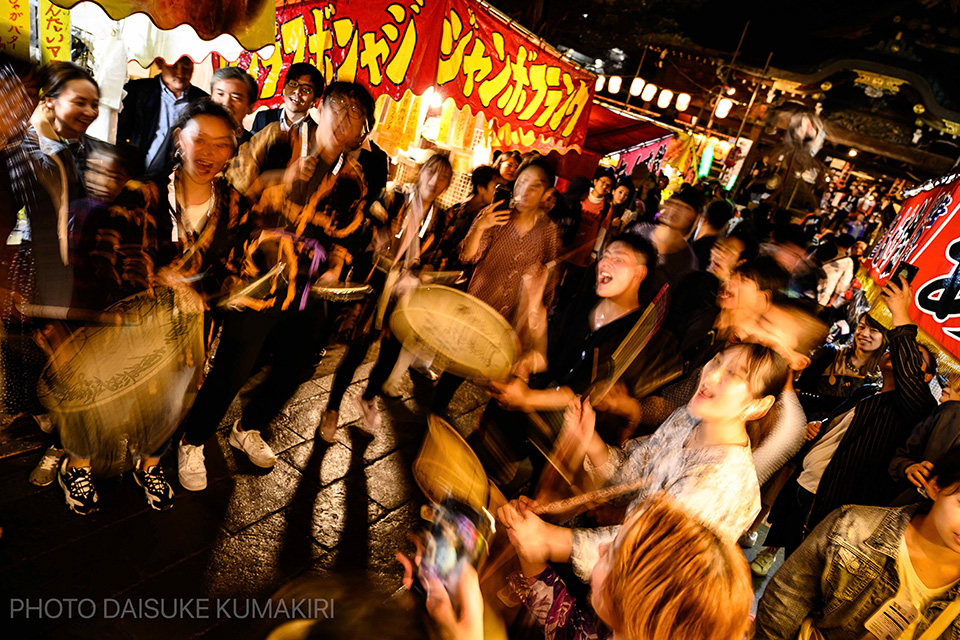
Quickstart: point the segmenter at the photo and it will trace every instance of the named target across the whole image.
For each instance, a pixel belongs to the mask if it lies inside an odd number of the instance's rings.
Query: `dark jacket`
[[[259,111],[255,114],[255,118],[251,128],[252,133],[255,134],[259,132],[269,124],[280,121],[283,110],[282,107],[272,109],[268,109]]]
[[[158,127],[161,108],[161,81],[159,77],[128,81],[124,86],[126,94],[123,100],[117,123],[117,143],[125,142],[137,148],[145,155],[148,151]],[[188,100],[193,101],[209,95],[204,91],[191,85],[187,93]],[[160,153],[157,157],[165,157]]]

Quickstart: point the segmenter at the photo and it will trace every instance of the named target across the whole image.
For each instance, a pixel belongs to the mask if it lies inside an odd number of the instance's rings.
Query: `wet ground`
[[[202,492],[187,492],[177,482],[175,451],[167,454],[162,462],[176,494],[175,507],[162,513],[150,510],[131,475],[96,481],[102,509],[89,518],[69,513],[58,485],[37,488],[26,481],[46,445],[33,420],[7,421],[0,433],[0,621],[0,638],[95,638],[99,640],[218,638],[237,640],[249,637],[253,628],[251,602],[264,603],[278,588],[296,577],[365,572],[389,590],[398,588],[402,572],[393,554],[410,546],[405,535],[418,524],[422,496],[409,472],[424,433],[426,411],[433,394],[433,384],[415,373],[404,376],[402,398],[380,401],[384,425],[374,437],[357,427],[361,417],[353,402],[363,389],[372,364],[370,360],[359,369],[343,403],[336,443],[326,444],[316,431],[340,354],[334,349],[272,423],[265,437],[280,459],[271,471],[260,470],[227,444],[228,433],[257,377],[233,404],[213,441],[205,447],[209,486]],[[483,391],[469,383],[461,386],[450,407],[451,422],[465,435],[474,426],[487,399]]]

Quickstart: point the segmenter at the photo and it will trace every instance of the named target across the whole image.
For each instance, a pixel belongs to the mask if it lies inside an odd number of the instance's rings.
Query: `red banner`
[[[589,73],[561,59],[548,49],[513,29],[474,0],[449,0],[443,23],[436,82],[442,95],[453,98],[459,107],[469,106],[474,112],[483,112],[487,119],[495,121],[499,128],[500,143],[507,147],[520,145],[531,148],[550,143],[581,149],[586,135],[588,106],[592,103],[595,80]]]
[[[257,77],[261,88],[259,104],[274,107],[282,104],[281,80],[290,64],[304,61],[320,68],[326,80],[356,81],[367,86],[375,97],[385,94],[399,101],[407,90],[419,96],[435,85],[440,95],[452,98],[459,108],[467,107],[495,123],[493,145],[563,151],[582,147],[587,127],[587,111],[592,101],[594,77],[513,29],[473,0],[409,0],[403,4],[387,0],[369,0],[362,2],[312,0],[277,7],[277,45],[269,58],[246,52],[234,63]],[[216,66],[227,64],[215,55]]]
[[[911,317],[930,337],[955,356],[960,356],[960,215],[960,177],[954,176],[949,180],[942,180],[940,184],[909,198],[904,204],[897,219],[874,249],[866,264],[871,277],[877,285],[883,286],[892,274],[899,274],[906,263],[917,267],[917,273],[912,282],[914,300],[910,310]]]

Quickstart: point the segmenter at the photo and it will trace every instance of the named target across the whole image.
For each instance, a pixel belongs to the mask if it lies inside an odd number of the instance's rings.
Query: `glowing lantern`
[[[691,97],[688,93],[682,93],[677,96],[676,105],[676,109],[679,111],[685,111],[689,106]]]
[[[655,96],[657,92],[657,87],[652,84],[646,84],[641,93],[641,97],[643,101],[648,102],[652,100]]]
[[[661,91],[657,101],[657,107],[661,109],[666,109],[670,105],[674,95],[672,91],[665,89]]]
[[[613,94],[619,93],[622,84],[622,80],[620,76],[610,76],[608,83],[608,91]]]
[[[645,84],[644,80],[640,78],[633,78],[630,88],[630,95],[635,96],[639,96]]]
[[[726,98],[723,98],[718,101],[715,112],[716,117],[722,119],[729,115],[731,109],[733,105],[732,101]]]

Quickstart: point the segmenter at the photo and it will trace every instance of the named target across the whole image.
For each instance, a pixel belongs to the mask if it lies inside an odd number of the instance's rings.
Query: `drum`
[[[333,283],[314,284],[310,290],[311,295],[319,299],[334,302],[346,302],[362,300],[375,290],[369,284],[346,282],[337,282]]]
[[[407,349],[426,362],[431,362],[435,367],[462,377],[480,381],[505,379],[509,374],[520,352],[519,340],[511,325],[489,305],[459,290],[439,285],[424,285],[413,290],[399,301],[390,319],[390,325],[393,333]]]
[[[437,416],[431,414],[428,418],[428,431],[412,469],[415,481],[430,502],[440,505],[446,498],[451,497],[479,511],[487,506],[490,493],[488,479],[480,461],[474,452],[453,427]]]
[[[42,375],[38,390],[40,400],[49,411],[52,420],[59,429],[65,450],[76,457],[92,459],[95,474],[112,475],[131,468],[136,456],[153,454],[171,437],[195,399],[204,362],[202,301],[191,288],[158,288],[132,296],[110,307],[108,311],[139,318],[140,322],[117,326],[90,326],[79,329],[70,341],[58,348]]]

